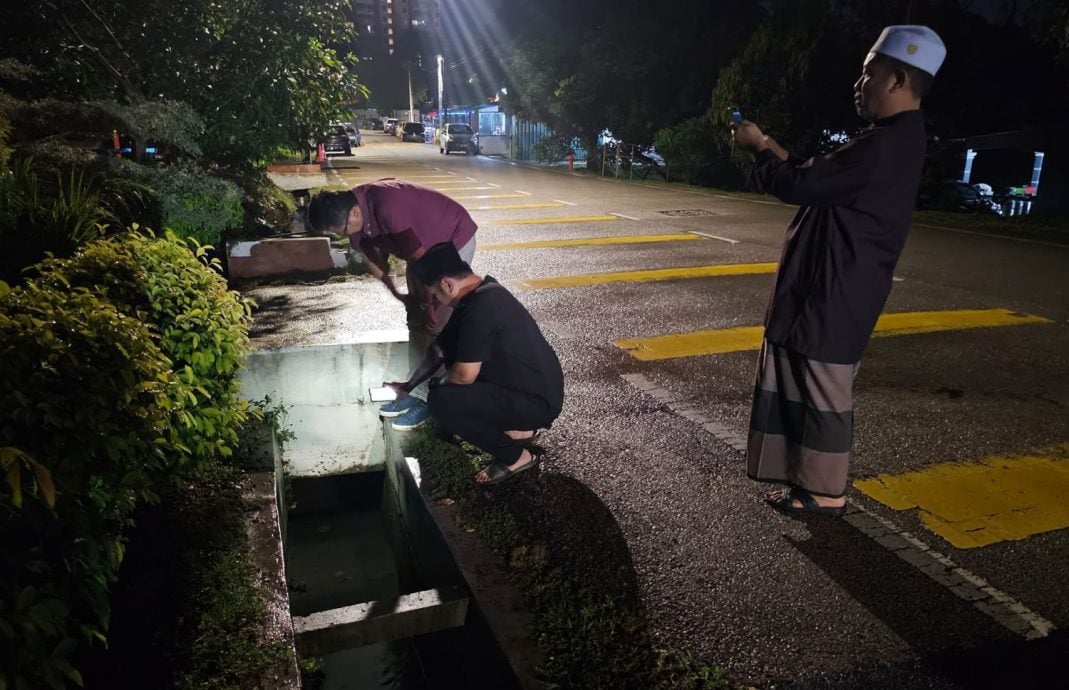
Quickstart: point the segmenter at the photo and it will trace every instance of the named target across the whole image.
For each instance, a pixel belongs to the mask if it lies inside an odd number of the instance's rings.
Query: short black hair
[[[455,246],[450,242],[444,242],[433,245],[416,261],[409,264],[415,276],[423,285],[430,286],[434,285],[444,277],[457,278],[463,278],[472,274],[472,268],[460,256]]]
[[[356,196],[351,191],[322,191],[312,199],[308,209],[308,218],[310,229],[315,233],[323,233],[327,228],[344,226],[346,217],[356,202]]]
[[[877,59],[885,64],[893,71],[901,71],[906,73],[909,79],[910,88],[914,96],[920,99],[925,98],[931,90],[934,83],[935,77],[929,73],[914,66],[908,64],[896,58],[881,53],[877,53]]]

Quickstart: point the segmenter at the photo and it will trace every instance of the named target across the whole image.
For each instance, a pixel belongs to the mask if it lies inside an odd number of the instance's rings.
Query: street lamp
[[[438,98],[438,119],[439,129],[443,126],[444,121],[443,102],[443,70],[444,60],[443,56],[440,54],[436,56],[437,64],[437,76]]]

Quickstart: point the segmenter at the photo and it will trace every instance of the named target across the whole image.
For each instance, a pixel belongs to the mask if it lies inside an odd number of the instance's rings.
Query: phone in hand
[[[369,398],[371,402],[387,402],[395,400],[397,396],[397,393],[395,389],[389,386],[385,387],[369,388]]]
[[[737,106],[733,106],[729,108],[729,113],[733,124],[738,125],[743,122],[743,118],[742,114],[740,110]]]

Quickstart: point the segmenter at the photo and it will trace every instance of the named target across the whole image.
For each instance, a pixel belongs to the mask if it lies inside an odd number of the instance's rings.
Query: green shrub
[[[232,238],[238,236],[249,238],[260,237],[276,231],[288,229],[292,224],[297,205],[292,194],[285,191],[272,182],[268,175],[263,170],[251,170],[238,175],[235,181],[244,193],[244,212],[245,222],[240,231],[227,235]]]
[[[0,407],[5,414],[0,430],[0,448],[24,454],[46,472],[25,473],[0,485],[0,542],[4,550],[0,563],[0,686],[64,688],[66,681],[80,682],[68,659],[81,642],[103,638],[109,614],[107,589],[124,554],[121,533],[136,502],[155,500],[157,483],[175,446],[174,390],[182,387],[143,322],[86,290],[59,289],[45,281],[33,281],[0,297]],[[54,508],[48,507],[48,484],[55,486]]]
[[[566,156],[573,151],[568,141],[557,135],[552,134],[543,138],[534,144],[532,148],[532,155],[535,161],[541,163],[553,163],[565,160]]]
[[[248,347],[248,325],[251,318],[251,304],[229,289],[218,272],[218,263],[204,264],[205,250],[170,233],[159,239],[132,233],[120,238],[107,239],[90,244],[70,260],[53,260],[42,263],[43,280],[98,290],[126,313],[150,324],[156,341],[188,389],[181,391],[186,400],[180,402],[180,444],[198,464],[217,456],[229,456],[237,441],[237,431],[247,415],[247,404],[240,398],[237,373]]]
[[[14,284],[23,280],[22,270],[44,258],[47,253],[67,257],[81,245],[102,235],[108,226],[124,215],[128,215],[131,204],[141,195],[142,187],[78,169],[49,173],[39,169],[29,157],[14,162],[9,170],[0,171],[0,280]]]
[[[170,166],[146,167],[141,170],[140,180],[154,191],[159,200],[162,227],[172,230],[180,237],[193,238],[200,244],[217,245],[225,231],[240,226],[244,218],[241,190],[233,183],[210,175],[192,166]]]
[[[743,179],[738,167],[733,163],[729,143],[730,133],[706,118],[692,118],[660,131],[655,135],[655,149],[666,161],[669,175],[674,179],[680,179],[690,184],[736,188],[742,183]]]

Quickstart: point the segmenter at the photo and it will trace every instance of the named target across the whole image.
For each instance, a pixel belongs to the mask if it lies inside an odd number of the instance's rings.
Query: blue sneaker
[[[422,425],[430,415],[429,406],[420,399],[414,398],[419,404],[415,405],[393,420],[393,425],[394,429],[404,431],[414,429]]]
[[[417,404],[423,402],[419,399],[411,395],[405,395],[405,396],[383,404],[379,409],[379,417],[390,418],[399,416],[406,412]]]

